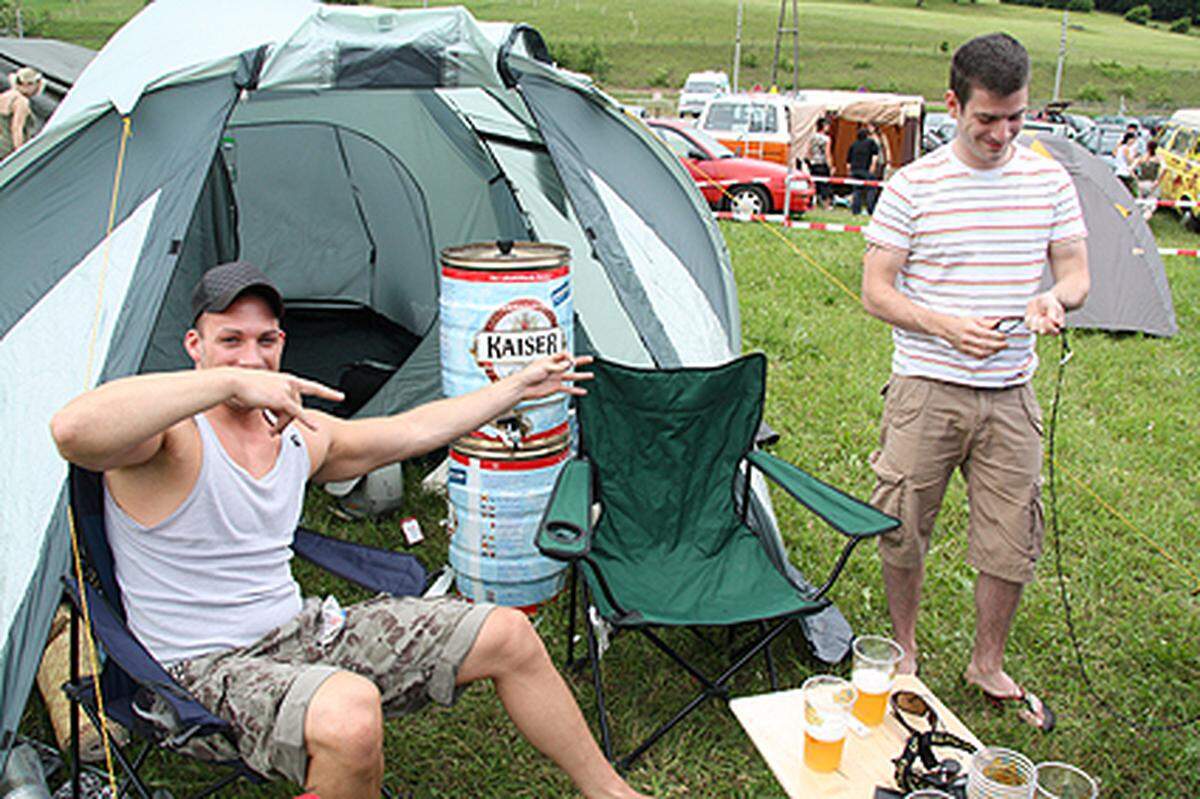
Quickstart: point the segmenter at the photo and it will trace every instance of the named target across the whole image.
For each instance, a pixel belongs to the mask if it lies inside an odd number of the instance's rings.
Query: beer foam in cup
[[[852,683],[860,694],[878,695],[886,693],[891,690],[893,680],[889,673],[873,668],[863,668],[852,671]]]

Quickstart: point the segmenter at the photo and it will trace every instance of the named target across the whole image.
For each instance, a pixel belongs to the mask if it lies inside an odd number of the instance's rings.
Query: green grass
[[[1036,103],[1051,96],[1058,48],[1061,12],[1002,4],[990,0],[974,3],[928,0],[922,9],[909,0],[801,2],[800,84],[806,87],[889,90],[921,94],[935,103],[945,93],[948,52],[971,36],[995,30],[1009,31],[1026,43],[1034,60],[1032,95]],[[687,4],[628,0],[465,0],[463,4],[482,20],[528,21],[544,33],[552,47],[598,44],[610,66],[601,82],[613,89],[645,89],[656,83],[665,87],[663,100],[655,101],[649,92],[643,102],[673,109],[673,93],[690,71],[718,68],[731,72],[737,0],[691,0]],[[1200,105],[1200,38],[1129,24],[1115,14],[1072,14],[1064,91],[1067,98],[1087,87],[1105,99],[1087,106],[1094,110],[1115,107],[1123,95],[1130,107],[1168,110],[1176,106]],[[45,33],[97,48],[126,19],[142,7],[140,0],[23,0],[27,10],[51,16]],[[742,84],[769,83],[779,5],[776,0],[745,1]],[[786,64],[780,81],[791,81],[791,40],[782,47]],[[419,0],[402,0],[383,4],[419,8]]]
[[[1159,554],[1149,540],[1197,574],[1194,464],[1200,460],[1200,425],[1194,412],[1200,383],[1200,270],[1195,259],[1166,259],[1181,333],[1171,340],[1075,330],[1071,336],[1075,356],[1067,368],[1057,443],[1060,463],[1128,518],[1147,538],[1137,535],[1069,480],[1059,483],[1063,568],[1086,664],[1101,694],[1124,714],[1158,723],[1199,713],[1200,624],[1194,580]],[[784,437],[775,452],[861,496],[873,487],[867,456],[876,444],[881,388],[889,373],[890,333],[814,267],[814,262],[856,293],[860,276],[861,239],[854,235],[723,224],[738,282],[746,350],[763,350],[771,358],[766,418]],[[948,493],[931,552],[919,633],[925,682],[986,742],[1014,747],[1036,760],[1061,759],[1078,764],[1102,780],[1105,796],[1179,797],[1192,795],[1200,749],[1198,730],[1144,734],[1130,729],[1097,707],[1076,669],[1059,598],[1050,531],[1036,581],[1026,592],[1012,634],[1007,667],[1059,711],[1059,728],[1047,737],[990,708],[960,682],[972,641],[972,571],[964,564],[966,511],[962,480],[956,477]],[[571,795],[570,784],[515,733],[489,687],[475,686],[450,710],[434,709],[387,724],[387,784],[420,797],[535,797]],[[630,773],[631,782],[660,796],[781,796],[773,777],[728,710],[711,705],[666,738]],[[624,748],[691,695],[692,688],[640,641],[622,640],[604,659],[618,746]],[[876,555],[869,546],[855,555],[833,596],[859,632],[886,631],[887,619]],[[774,501],[792,558],[814,574],[833,557],[837,541],[780,494]],[[408,499],[402,513],[419,517],[429,539],[412,550],[432,567],[445,560],[444,499],[421,493],[416,482],[428,462],[407,469]],[[306,507],[305,523],[373,544],[401,545],[396,518],[347,526],[332,516],[328,496],[313,490]],[[152,767],[156,782],[179,793],[205,775],[205,768],[164,753]],[[795,687],[816,668],[794,637],[778,647],[784,686]],[[557,602],[546,611],[538,627],[559,664],[565,647],[565,603]],[[1058,343],[1043,338],[1036,387],[1048,416]],[[1195,246],[1196,239],[1165,214],[1152,225],[1163,246]],[[308,593],[336,591],[348,602],[352,593],[303,566],[298,571]],[[734,684],[735,696],[767,690],[761,663]],[[568,678],[589,719],[594,719],[593,695],[585,673]],[[231,796],[291,796],[291,785],[233,789]],[[34,701],[25,729],[45,735],[45,723]],[[811,217],[847,223],[848,213],[837,211]],[[680,643],[702,660],[707,654],[685,638]]]

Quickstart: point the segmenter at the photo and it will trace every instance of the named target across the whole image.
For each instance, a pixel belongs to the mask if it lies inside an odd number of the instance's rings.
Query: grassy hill
[[[849,0],[845,2],[805,2],[800,3],[800,84],[810,87],[875,89],[919,93],[936,102],[944,93],[949,53],[963,41],[980,33],[1003,29],[1023,40],[1035,60],[1032,94],[1035,102],[1051,98],[1062,12],[1001,4],[992,0],[974,3],[928,0],[918,9],[914,0]],[[525,21],[540,29],[564,64],[594,72],[609,89],[645,89],[649,98],[657,89],[667,100],[689,71],[716,68],[731,71],[737,0],[690,0],[686,3],[633,0],[463,0],[479,19]],[[1131,109],[1169,110],[1179,106],[1200,105],[1200,37],[1133,25],[1114,15],[1071,13],[1064,90],[1065,97],[1090,97],[1089,109],[1115,108],[1123,96]],[[98,48],[122,22],[143,6],[141,0],[23,0],[26,11],[49,15],[43,33]],[[769,83],[779,5],[778,0],[745,0],[742,84]],[[790,83],[792,63],[790,38],[784,45],[782,80]],[[421,0],[379,4],[420,8]]]

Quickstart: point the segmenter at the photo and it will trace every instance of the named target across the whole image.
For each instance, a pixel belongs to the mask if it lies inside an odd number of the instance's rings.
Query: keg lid
[[[441,253],[442,263],[447,266],[463,269],[491,270],[500,269],[534,269],[559,267],[569,262],[570,249],[562,245],[540,242],[499,240],[490,242],[476,243],[444,248]]]

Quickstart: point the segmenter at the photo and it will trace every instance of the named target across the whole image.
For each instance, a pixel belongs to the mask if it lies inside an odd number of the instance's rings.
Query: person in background
[[[1164,174],[1161,159],[1157,152],[1159,143],[1155,140],[1150,140],[1146,146],[1146,151],[1137,161],[1134,165],[1133,172],[1137,182],[1139,197],[1157,201],[1160,193],[1161,183]],[[1156,204],[1148,203],[1143,209],[1144,217],[1148,220],[1156,210]]]
[[[831,173],[832,157],[831,139],[827,132],[828,128],[828,121],[824,116],[816,121],[816,129],[809,142],[809,150],[807,158],[808,169],[810,174],[815,177],[829,177]],[[826,211],[832,207],[832,185],[826,181],[816,181],[817,200]]]
[[[1134,198],[1138,198],[1138,184],[1133,172],[1134,166],[1138,159],[1137,150],[1137,134],[1133,131],[1127,131],[1123,136],[1120,144],[1114,149],[1113,154],[1116,161],[1115,168],[1115,175],[1123,183]]]
[[[875,181],[880,149],[875,140],[871,138],[867,127],[860,127],[857,132],[855,142],[849,147],[848,160],[851,177],[857,180],[868,181]],[[869,206],[873,189],[861,184],[856,184],[854,188],[851,212],[855,215],[862,213],[864,209]]]
[[[43,87],[43,77],[36,69],[24,67],[9,75],[10,89],[0,94],[0,159],[4,158],[27,142],[32,134],[35,121],[31,112],[30,99],[40,93]]]
[[[879,149],[877,161],[873,171],[875,179],[881,182],[886,178],[891,159],[890,146],[886,137],[877,125],[871,124],[870,129],[871,137],[876,143]],[[873,213],[880,191],[879,187],[871,186],[867,194],[867,213]]]

